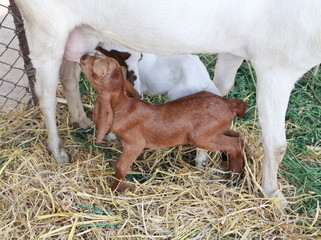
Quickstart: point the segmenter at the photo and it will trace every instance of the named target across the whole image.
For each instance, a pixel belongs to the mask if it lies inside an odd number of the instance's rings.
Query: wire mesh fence
[[[20,49],[18,36],[20,32],[16,30],[15,21],[17,25],[17,17],[12,13],[12,9],[9,5],[9,0],[0,0],[0,112],[5,112],[7,113],[17,109],[22,109],[26,108],[32,104],[32,97],[29,79],[25,69],[25,63]]]

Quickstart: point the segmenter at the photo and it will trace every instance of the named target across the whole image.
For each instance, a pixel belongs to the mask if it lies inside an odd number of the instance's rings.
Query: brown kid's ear
[[[126,80],[124,78],[124,86],[125,94],[129,97],[133,98],[137,98],[137,100],[140,96],[136,89],[133,86],[133,85]]]
[[[136,89],[125,79],[124,74],[124,68],[123,68],[119,66],[117,67],[115,67],[112,72],[110,77],[111,79],[111,86],[116,87],[114,88],[120,89],[124,88],[124,92],[128,97],[135,98],[139,98],[140,96]]]
[[[101,142],[106,134],[109,130],[112,124],[113,118],[113,114],[110,102],[110,98],[101,98],[98,96],[94,105],[94,124],[95,122],[97,132],[96,133],[96,142],[99,143]]]
[[[93,113],[93,120],[95,124],[96,125],[97,125],[97,121],[99,116],[100,102],[98,99],[99,98],[97,98],[94,104]]]

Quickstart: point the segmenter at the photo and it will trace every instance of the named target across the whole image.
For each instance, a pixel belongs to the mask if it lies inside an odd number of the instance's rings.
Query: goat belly
[[[221,113],[215,114],[215,107],[214,110],[212,104],[208,105],[207,103],[197,104],[197,102],[186,99],[188,101],[179,101],[178,104],[166,104],[159,106],[159,108],[154,111],[154,117],[149,116],[143,124],[144,126],[142,131],[147,144],[146,147],[151,148],[161,148],[182,145],[182,144],[193,143],[196,135],[207,133],[206,135],[213,136],[225,130],[229,127],[234,116],[229,110],[228,108],[224,111],[228,116]],[[209,106],[211,110],[206,110]],[[206,111],[210,111],[209,115]],[[216,106],[220,104],[216,104]]]
[[[147,143],[146,147],[155,149],[168,147],[177,146],[188,143],[188,135],[186,129],[190,129],[192,125],[185,121],[180,121],[176,119],[172,121],[160,121],[156,123],[152,123],[148,124],[148,131],[144,135]]]

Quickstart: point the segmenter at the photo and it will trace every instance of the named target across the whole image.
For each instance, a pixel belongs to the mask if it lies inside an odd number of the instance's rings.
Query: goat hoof
[[[94,124],[91,120],[86,117],[86,118],[81,119],[80,121],[74,122],[72,124],[73,129],[76,130],[81,128],[85,129],[86,128],[90,128],[94,126]]]
[[[206,161],[200,162],[198,162],[196,161],[195,167],[199,169],[204,169],[206,164]]]
[[[60,164],[66,164],[70,163],[70,157],[68,153],[63,149],[62,148],[60,149],[54,153],[53,151],[52,153],[56,161]]]
[[[287,200],[282,193],[281,190],[278,189],[278,190],[274,192],[271,196],[272,199],[273,197],[276,201],[276,203],[277,207],[281,210],[280,211],[284,212],[285,210],[285,208],[289,207],[289,204]]]
[[[228,174],[228,178],[233,182],[238,182],[241,177],[241,172],[236,172],[232,171]]]
[[[208,159],[207,155],[207,151],[199,148],[196,149],[195,166],[200,169],[206,168],[205,167]]]
[[[124,192],[125,188],[125,183],[121,182],[123,181],[115,180],[112,186],[113,187],[111,187],[114,192],[120,193]]]
[[[78,128],[90,128],[94,126],[93,120],[92,122],[89,118],[85,117],[81,119],[79,119],[79,121],[74,123],[78,124]]]
[[[197,156],[195,159],[195,167],[200,169],[204,169],[206,166],[207,161],[208,159],[206,155],[204,156]]]
[[[73,122],[72,124],[72,128],[75,130],[80,128],[80,124],[77,122]]]
[[[108,141],[116,141],[117,140],[117,136],[113,133],[111,132],[106,136],[108,137],[106,137]]]

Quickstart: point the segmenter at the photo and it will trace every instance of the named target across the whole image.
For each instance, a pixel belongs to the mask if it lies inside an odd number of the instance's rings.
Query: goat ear
[[[139,98],[140,96],[136,89],[133,86],[133,85],[126,80],[124,80],[124,87],[125,93],[128,97],[135,98]]]
[[[124,92],[128,97],[135,98],[139,98],[140,96],[136,89],[125,79],[124,74],[124,68],[120,67],[116,67],[111,75],[111,83],[118,88],[120,88],[118,87],[124,88]],[[122,85],[123,83],[123,87]]]
[[[124,67],[128,67],[125,61],[132,55],[128,52],[122,52],[115,50],[113,50],[109,51],[99,46],[99,47],[96,48],[96,50],[100,51],[102,54],[108,57],[115,59],[118,63],[120,65]]]
[[[110,80],[110,87],[113,88],[117,89],[117,91],[122,89],[123,87],[123,85],[126,80],[124,78],[122,70],[122,67],[118,66],[117,66],[113,68],[109,78]]]
[[[109,130],[112,124],[113,118],[113,113],[110,102],[110,98],[106,99],[107,98],[100,98],[98,97],[95,103],[94,108],[94,122],[96,125],[97,132],[96,133],[96,142],[99,143],[101,142],[106,134]]]
[[[97,98],[94,104],[93,115],[93,120],[96,126],[97,126],[97,120],[99,116],[100,102],[98,98]]]

